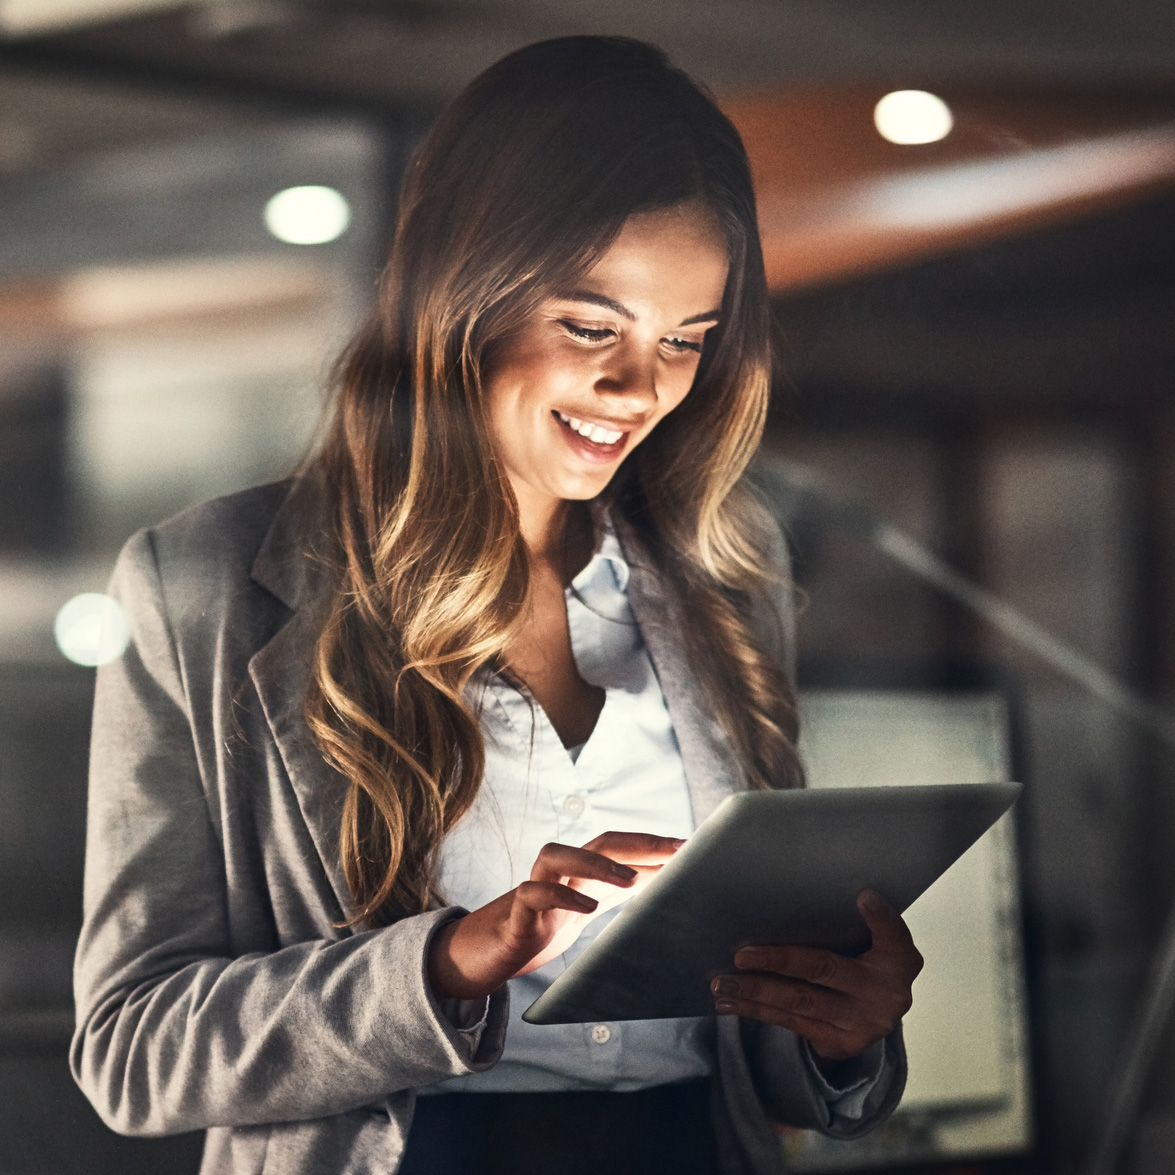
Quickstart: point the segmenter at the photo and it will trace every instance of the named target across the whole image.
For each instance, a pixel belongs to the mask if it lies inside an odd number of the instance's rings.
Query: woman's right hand
[[[544,846],[535,862],[528,881],[482,907],[445,925],[432,940],[428,964],[431,985],[436,998],[478,999],[490,994],[514,976],[532,971],[565,951],[590,920],[630,897],[670,859],[684,841],[650,834],[607,832],[580,848],[553,843]]]

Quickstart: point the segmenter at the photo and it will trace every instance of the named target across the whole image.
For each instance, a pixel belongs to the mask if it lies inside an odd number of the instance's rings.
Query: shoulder
[[[188,574],[199,571],[248,576],[254,561],[292,487],[292,479],[263,485],[211,500],[190,508],[140,533],[147,537],[159,561],[161,571],[172,569]]]
[[[252,581],[252,569],[292,488],[291,479],[256,487],[199,504],[130,537],[120,556],[114,577],[114,591],[130,609],[142,603],[144,593],[150,593],[172,621],[182,623],[214,613],[222,616],[247,604],[264,589]]]

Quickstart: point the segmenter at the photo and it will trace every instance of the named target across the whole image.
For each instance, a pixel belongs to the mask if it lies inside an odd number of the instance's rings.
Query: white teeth
[[[595,443],[602,444],[612,444],[619,440],[624,434],[620,431],[614,431],[569,417],[561,412],[557,412],[558,418],[574,431]]]

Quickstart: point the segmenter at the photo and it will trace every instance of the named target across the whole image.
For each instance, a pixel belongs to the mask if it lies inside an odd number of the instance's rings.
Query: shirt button
[[[592,1027],[590,1034],[594,1043],[599,1044],[605,1044],[611,1039],[611,1032],[607,1025],[601,1024],[597,1024]]]
[[[581,796],[573,794],[567,797],[563,804],[564,811],[570,816],[575,817],[581,815],[585,808],[585,802]]]

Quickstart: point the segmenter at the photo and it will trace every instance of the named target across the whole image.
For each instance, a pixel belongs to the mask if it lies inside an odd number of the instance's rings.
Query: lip
[[[574,452],[584,460],[598,464],[606,464],[614,461],[624,452],[630,433],[635,430],[635,426],[631,424],[622,429],[617,422],[610,422],[597,418],[576,415],[574,418],[613,431],[622,431],[622,436],[610,445],[603,445],[589,440],[570,428],[561,418],[557,410],[552,410],[551,417],[554,424],[565,441]]]

